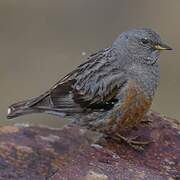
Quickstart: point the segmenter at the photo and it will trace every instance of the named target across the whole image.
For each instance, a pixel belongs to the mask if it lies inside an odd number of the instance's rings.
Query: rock
[[[141,124],[138,129],[134,129],[129,133],[132,135],[136,133],[144,137],[151,138],[153,142],[141,152],[136,151],[124,143],[118,144],[111,142],[107,142],[103,147],[96,145],[92,145],[89,139],[89,132],[78,127],[70,125],[60,129],[46,128],[48,127],[8,126],[0,127],[0,180],[7,180],[11,179],[20,180],[122,180],[134,180],[138,179],[159,180],[171,180],[180,179],[180,125],[178,121],[168,118],[162,117],[157,113],[153,112],[148,115],[149,120],[152,120],[152,123],[148,125]]]

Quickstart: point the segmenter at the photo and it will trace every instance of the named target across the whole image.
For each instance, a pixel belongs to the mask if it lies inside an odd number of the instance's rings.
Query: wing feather
[[[57,83],[48,91],[33,102],[32,101],[31,105],[41,106],[42,107],[45,103],[49,102],[49,108],[70,113],[76,112],[82,112],[89,108],[96,109],[101,109],[109,103],[117,101],[115,99],[118,92],[126,81],[124,75],[123,67],[119,67],[119,64],[115,54],[112,48],[108,48],[100,51],[94,54],[89,56],[88,61],[87,61],[79,66],[73,71],[63,78]]]

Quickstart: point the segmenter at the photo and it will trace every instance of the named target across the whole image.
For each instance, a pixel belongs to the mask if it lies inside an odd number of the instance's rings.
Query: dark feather
[[[103,109],[108,110],[112,108],[117,101],[116,95],[125,82],[124,73],[122,69],[116,65],[117,61],[116,56],[111,48],[107,48],[100,51],[94,54],[89,57],[87,62],[79,66],[73,71],[63,78],[45,93],[36,98],[29,100],[25,103],[26,108],[35,110],[36,111],[40,111],[49,112],[53,113],[62,112],[66,114],[81,113],[88,111],[91,109],[99,111]],[[113,67],[109,65],[114,64]]]

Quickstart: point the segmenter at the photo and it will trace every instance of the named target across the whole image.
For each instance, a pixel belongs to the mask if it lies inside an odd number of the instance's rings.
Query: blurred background
[[[85,61],[86,57],[97,50],[110,45],[119,33],[135,27],[149,27],[158,32],[166,43],[173,47],[174,51],[163,52],[160,59],[161,73],[161,77],[160,84],[153,103],[152,109],[166,115],[180,120],[180,51],[180,0],[175,0],[171,1],[167,0],[154,0],[148,1],[140,0],[136,1],[128,0],[74,0],[11,0],[0,0],[0,81],[1,85],[0,90],[1,94],[0,103],[0,124],[26,123],[46,125],[55,127],[59,127],[65,122],[56,117],[43,114],[30,115],[19,117],[12,121],[6,120],[7,107],[14,102],[39,95],[46,90],[62,77],[81,63]]]

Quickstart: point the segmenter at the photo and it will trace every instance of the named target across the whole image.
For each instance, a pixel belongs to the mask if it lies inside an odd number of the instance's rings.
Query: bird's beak
[[[160,44],[156,44],[154,47],[155,49],[160,50],[171,50],[173,49],[169,46],[165,44],[161,43]]]

